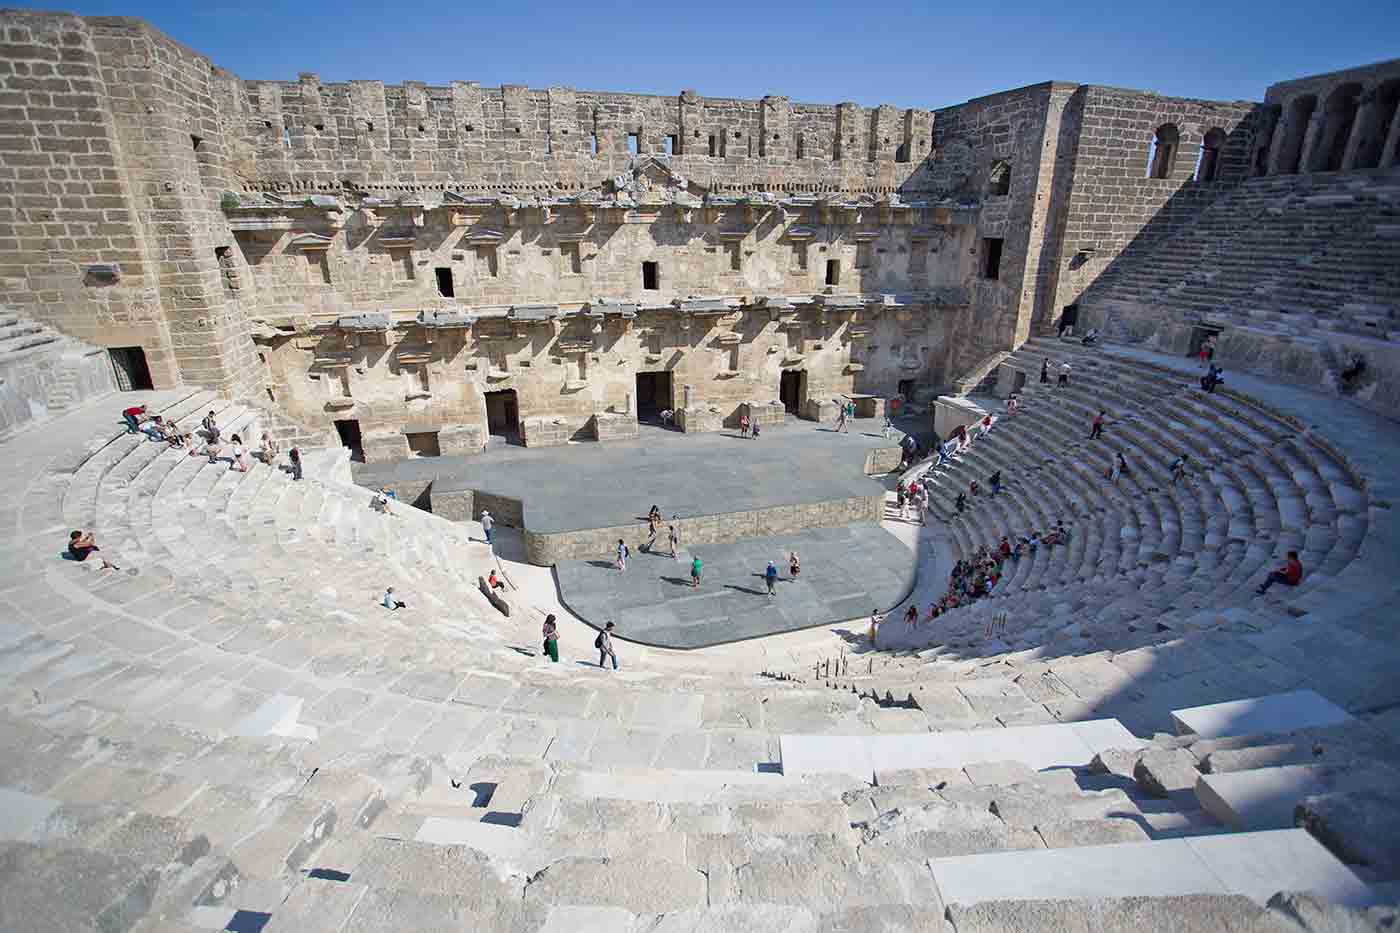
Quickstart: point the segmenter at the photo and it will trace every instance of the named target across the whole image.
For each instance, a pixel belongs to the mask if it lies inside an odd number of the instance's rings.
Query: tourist
[[[1002,471],[998,468],[989,478],[989,484],[991,488],[993,496],[999,495],[1002,483]]]
[[[1215,342],[1213,336],[1207,336],[1200,346],[1199,353],[1200,367],[1207,368],[1213,358]]]
[[[1041,384],[1048,384],[1049,380],[1049,360],[1047,356],[1043,361],[1039,380]]]
[[[693,557],[690,572],[692,582],[691,586],[696,589],[700,585],[702,572],[702,562],[698,555]]]
[[[794,550],[790,555],[789,561],[790,577],[794,579],[798,578],[801,572],[800,561],[797,554]]]
[[[1010,417],[1014,416],[1017,412],[1019,407],[1019,399],[1017,395],[1013,394],[1007,398],[1006,402],[1007,416]]]
[[[882,429],[882,438],[887,440],[895,430],[894,424],[890,416],[886,413]]]
[[[1056,387],[1067,387],[1069,384],[1069,378],[1071,371],[1071,366],[1067,360],[1060,365],[1058,378]]]
[[[142,429],[151,440],[162,441],[168,440],[167,427],[161,415],[154,415],[144,425]]]
[[[921,526],[926,526],[927,511],[929,503],[929,493],[927,484],[920,484],[915,501],[915,508],[918,515]]]
[[[654,552],[654,547],[658,532],[659,526],[655,523],[649,523],[649,527],[647,540],[641,545],[640,549],[646,553],[650,553]]]
[[[962,452],[970,445],[971,441],[969,437],[966,425],[960,425],[953,431],[958,443],[957,451]]]
[[[1127,469],[1127,463],[1121,451],[1116,453],[1115,461],[1111,469],[1110,476],[1111,483],[1116,487],[1120,479]]]
[[[220,435],[220,430],[217,424],[215,416],[215,412],[210,410],[201,423],[205,432],[206,440],[213,442],[217,442]]]
[[[504,581],[498,578],[496,569],[492,568],[489,573],[487,582],[490,590],[494,592],[496,590],[504,590],[506,587]]]
[[[610,659],[614,670],[618,670],[618,660],[613,646],[612,635],[614,628],[614,622],[608,622],[595,640],[595,646],[600,652],[599,667],[604,669],[606,660]]]
[[[979,495],[979,486],[976,480],[974,479],[969,482],[969,493],[971,497],[975,497]]]
[[[1255,591],[1262,596],[1275,583],[1283,583],[1293,588],[1300,584],[1303,574],[1303,568],[1297,550],[1289,550],[1287,554],[1287,560],[1283,566],[1271,572],[1262,585]]]
[[[757,439],[760,434],[760,426],[757,421],[751,422],[750,435],[750,439]]]
[[[1093,420],[1089,437],[1090,440],[1098,439],[1102,433],[1106,410],[1101,409],[1098,414]]]
[[[980,423],[979,439],[990,433],[995,422],[994,418],[991,414],[987,414]]]
[[[662,426],[673,425],[675,416],[674,410],[670,409],[664,409],[659,414],[659,419]]]
[[[489,547],[493,547],[493,537],[494,519],[489,511],[483,508],[480,520],[483,529],[485,540]]]
[[[391,586],[387,586],[382,602],[383,606],[388,609],[394,611],[406,607],[406,603],[398,599],[394,595],[394,588]]]
[[[654,504],[650,507],[648,514],[648,522],[654,526],[659,526],[663,521],[661,512],[658,505]]]
[[[240,436],[236,433],[231,436],[232,448],[232,455],[231,468],[235,468],[242,472],[246,473],[250,465]]]
[[[837,425],[835,429],[837,433],[847,432],[847,412],[844,405],[839,408]]]
[[[279,450],[277,442],[265,431],[262,435],[261,442],[262,446],[259,452],[259,456],[265,464],[271,466],[275,465]]]
[[[558,663],[558,633],[555,615],[551,613],[547,615],[544,621],[542,631],[544,652],[553,663]]]
[[[672,560],[678,559],[679,535],[674,524],[668,527],[668,536]]]
[[[955,501],[955,507],[958,513],[960,514],[964,512],[966,507],[966,494],[960,491]]]
[[[375,494],[371,501],[371,508],[376,511],[382,514],[389,514],[389,498],[386,493],[385,489],[382,488],[379,492]]]
[[[1175,485],[1179,481],[1185,478],[1186,472],[1190,458],[1189,454],[1183,453],[1170,464],[1169,469],[1171,473],[1171,485]]]
[[[1203,390],[1210,394],[1213,394],[1218,384],[1224,381],[1222,369],[1212,364],[1207,374],[1200,379],[1200,384]]]
[[[906,490],[902,479],[897,481],[896,490],[896,507],[899,513],[901,521],[905,519]]]
[[[190,436],[188,433],[181,431],[177,423],[173,421],[167,423],[167,442],[171,448],[182,448],[187,447],[190,442]]]
[[[1096,343],[1099,335],[1097,328],[1090,328],[1083,337],[1081,342],[1085,346],[1091,346]]]
[[[128,428],[128,433],[138,433],[140,429],[140,425],[146,416],[146,405],[142,405],[130,407],[121,412]]]
[[[741,438],[747,436],[749,432],[750,420],[747,414],[741,414],[739,425]]]
[[[619,538],[617,543],[616,552],[616,566],[619,571],[625,571],[627,559],[630,555],[630,551],[623,539]]]
[[[778,575],[777,567],[773,561],[769,559],[764,575],[767,591],[767,595],[771,597],[775,595],[775,586]]]
[[[289,450],[289,461],[291,468],[293,479],[297,481],[301,480],[303,476],[301,455],[298,447],[291,447]]]
[[[879,627],[884,623],[884,616],[876,610],[872,612],[870,619],[868,633],[869,642],[872,648],[877,646]]]
[[[101,550],[96,544],[94,535],[80,530],[72,530],[66,549],[70,559],[77,562],[83,562],[92,554]],[[99,558],[102,570],[119,570],[118,566],[103,558]]]
[[[907,609],[904,617],[909,631],[916,629],[919,612],[916,605],[912,603]]]

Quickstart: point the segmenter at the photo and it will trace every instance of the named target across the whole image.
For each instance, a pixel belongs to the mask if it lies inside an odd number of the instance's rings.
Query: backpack
[[[595,639],[594,645],[595,649],[601,650],[603,645],[603,634],[600,632]]]

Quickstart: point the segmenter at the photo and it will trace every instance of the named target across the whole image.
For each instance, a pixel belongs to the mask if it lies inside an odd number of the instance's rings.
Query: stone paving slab
[[[1312,690],[1299,690],[1292,692],[1173,710],[1171,714],[1180,734],[1193,734],[1202,738],[1270,733],[1282,733],[1304,728],[1339,724],[1352,718],[1346,711]]]
[[[866,457],[870,450],[898,446],[898,435],[885,440],[875,419],[864,419],[848,433],[835,433],[830,427],[798,421],[763,431],[758,440],[739,437],[737,431],[689,434],[645,426],[638,440],[541,448],[496,446],[476,455],[417,459],[390,464],[353,464],[355,481],[366,486],[433,480],[435,492],[472,490],[522,501],[525,528],[543,534],[644,523],[650,505],[656,504],[666,516],[694,517],[883,494],[882,482],[863,473]]]
[[[917,568],[906,546],[890,533],[871,523],[837,528],[812,529],[788,535],[697,547],[704,568],[700,588],[690,587],[691,551],[683,549],[674,561],[666,550],[655,554],[634,551],[625,571],[618,571],[610,560],[563,561],[555,568],[561,603],[594,628],[614,620],[619,639],[667,648],[697,648],[867,617],[874,608],[884,611],[897,604],[913,589]],[[775,597],[768,597],[763,576],[768,560],[774,560],[780,571]],[[795,550],[800,556],[803,573],[795,580],[788,574],[788,555]]]

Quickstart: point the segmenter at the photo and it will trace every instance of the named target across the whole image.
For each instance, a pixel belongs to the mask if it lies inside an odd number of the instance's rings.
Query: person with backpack
[[[778,575],[778,571],[774,562],[770,560],[767,565],[764,575],[767,591],[767,595],[771,597],[775,595],[775,586]]]
[[[618,539],[616,551],[616,566],[619,571],[625,571],[627,559],[630,555],[630,551],[623,539]]]
[[[288,454],[292,473],[293,480],[298,481],[302,479],[302,463],[300,451],[298,447],[291,447]]]
[[[692,559],[691,572],[692,587],[697,589],[700,584],[702,571],[702,563],[700,557],[696,556]]]
[[[613,669],[618,670],[618,662],[611,637],[614,627],[614,622],[608,622],[595,639],[595,646],[600,652],[599,667],[604,669],[606,660],[611,659]]]

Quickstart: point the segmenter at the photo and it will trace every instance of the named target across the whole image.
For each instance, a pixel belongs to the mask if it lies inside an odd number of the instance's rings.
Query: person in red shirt
[[[1257,590],[1258,594],[1263,595],[1271,585],[1277,582],[1296,587],[1301,581],[1303,570],[1297,551],[1290,550],[1287,555],[1287,559],[1284,565],[1280,568],[1271,572],[1266,580]]]
[[[140,424],[146,418],[146,405],[141,405],[127,408],[123,411],[123,415],[128,427],[128,433],[138,433]]]
[[[1106,414],[1106,410],[1101,410],[1093,420],[1089,439],[1096,439],[1102,434],[1103,426]]]

